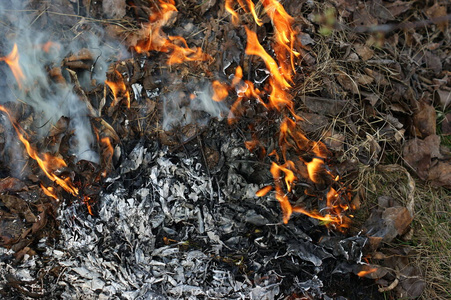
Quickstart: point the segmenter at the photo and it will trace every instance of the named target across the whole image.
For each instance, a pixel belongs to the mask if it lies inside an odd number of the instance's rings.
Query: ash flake
[[[140,100],[141,96],[141,94],[143,87],[141,84],[135,83],[136,84],[132,84],[132,88],[135,96],[135,100]]]

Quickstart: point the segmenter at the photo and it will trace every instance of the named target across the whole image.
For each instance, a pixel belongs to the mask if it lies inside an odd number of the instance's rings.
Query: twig
[[[382,287],[377,290],[381,293],[393,290],[398,284],[399,282],[400,281],[396,278],[390,285],[386,287]]]
[[[397,24],[387,24],[372,26],[358,26],[354,28],[354,32],[364,33],[368,33],[381,32],[386,33],[400,29],[410,29],[422,27],[425,27],[429,25],[450,21],[451,19],[451,14],[449,14],[444,16],[433,18],[429,20],[422,20],[414,22],[409,22]]]

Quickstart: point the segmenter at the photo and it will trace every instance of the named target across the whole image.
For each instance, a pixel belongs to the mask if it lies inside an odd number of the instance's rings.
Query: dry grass
[[[416,262],[423,271],[427,283],[427,287],[421,299],[451,299],[451,194],[449,190],[442,188],[434,188],[422,183],[418,183],[415,195],[416,205],[416,215],[413,223],[414,233],[412,239],[414,243],[414,249],[418,251]]]
[[[410,257],[413,263],[420,268],[427,285],[420,299],[428,300],[433,299],[451,299],[451,192],[444,188],[436,188],[416,179],[413,194],[407,175],[403,172],[384,172],[376,168],[364,167],[360,173],[359,179],[354,182],[364,193],[365,199],[360,210],[356,215],[356,222],[364,222],[373,208],[377,207],[377,197],[382,196],[390,196],[404,205],[408,205],[413,195],[415,215],[412,225],[412,230],[403,238],[392,243],[389,247],[408,246],[412,249]],[[393,295],[388,295],[389,299],[393,299]]]

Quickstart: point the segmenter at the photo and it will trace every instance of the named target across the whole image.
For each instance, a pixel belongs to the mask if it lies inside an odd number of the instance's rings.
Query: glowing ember
[[[17,44],[14,44],[12,51],[7,56],[3,57],[0,58],[0,61],[5,61],[8,65],[10,68],[15,78],[20,89],[22,89],[22,85],[24,80],[25,80],[25,76],[23,73],[19,63],[19,58],[20,58],[18,50]]]

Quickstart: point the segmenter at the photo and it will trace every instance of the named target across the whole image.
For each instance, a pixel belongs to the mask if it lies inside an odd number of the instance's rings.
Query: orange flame
[[[320,172],[324,163],[322,159],[317,158],[313,158],[311,162],[306,162],[309,177],[312,182],[318,183],[318,175]]]
[[[169,54],[169,58],[167,62],[169,65],[178,64],[187,61],[203,61],[209,59],[210,56],[202,52],[201,48],[196,48],[196,50],[189,48],[184,38],[177,36],[167,36],[163,31],[163,27],[167,25],[173,15],[177,11],[174,0],[159,0],[159,9],[150,15],[149,20],[150,22],[144,26],[143,33],[144,39],[138,42],[134,48],[139,53],[147,52],[152,50]]]
[[[293,182],[297,179],[292,170],[288,169],[290,168],[294,168],[294,163],[291,161],[287,161],[287,163],[281,166],[273,162],[270,170],[273,176],[275,181],[279,181],[281,172],[285,173],[285,181],[287,188],[288,192],[291,192]]]
[[[225,8],[232,16],[232,22],[236,27],[239,23],[239,17],[236,11],[234,10],[233,5],[234,0],[226,0],[225,3]]]
[[[255,9],[255,6],[252,0],[245,0],[247,5],[246,6],[242,0],[238,0],[240,7],[241,8],[247,13],[251,13],[254,19],[255,23],[259,26],[263,24],[257,13]],[[226,0],[225,4],[225,8],[232,16],[232,22],[236,27],[239,23],[239,17],[237,13],[234,9],[233,7],[234,5],[233,0]]]
[[[212,99],[215,101],[219,102],[225,99],[228,95],[228,88],[227,84],[222,83],[216,80],[212,82],[212,84],[214,95],[213,93]]]
[[[113,156],[114,150],[109,137],[104,137],[100,139],[100,141],[104,146],[105,144],[105,148],[103,156],[104,157],[106,158],[106,166],[104,167],[108,168],[111,164]],[[105,169],[102,173],[102,176],[106,178],[107,172]]]
[[[54,188],[52,187],[46,187],[42,184],[40,184],[40,186],[45,194],[50,197],[54,199],[58,202],[60,201],[55,192]]]
[[[285,167],[284,166],[280,166],[273,162],[270,171],[274,178],[276,194],[276,198],[279,202],[281,206],[283,215],[283,221],[285,224],[288,223],[293,211],[292,207],[287,196],[283,191],[281,183],[281,173],[284,172],[285,174],[285,182],[289,190],[291,190],[291,186],[293,182],[296,178],[293,172]]]
[[[86,206],[88,210],[88,212],[90,215],[94,215],[92,210],[91,201],[92,199],[90,197],[86,196],[83,197],[83,202]]]
[[[363,277],[369,274],[376,272],[379,269],[375,268],[371,268],[368,270],[363,270],[357,273],[357,274],[359,277]]]
[[[246,54],[259,56],[264,62],[270,74],[269,81],[269,104],[264,104],[260,97],[261,93],[253,93],[253,84],[246,82],[246,89],[237,90],[238,98],[230,111],[235,114],[244,97],[253,97],[258,99],[266,108],[279,110],[286,114],[282,109],[287,108],[293,118],[285,117],[280,125],[279,138],[279,146],[285,163],[280,165],[274,162],[271,167],[276,193],[276,198],[280,203],[282,210],[284,223],[288,222],[292,212],[301,213],[321,221],[327,226],[331,226],[340,230],[347,227],[350,219],[343,215],[349,207],[342,198],[349,196],[344,192],[338,193],[335,189],[330,188],[326,198],[327,208],[320,212],[307,210],[299,206],[293,207],[289,201],[288,194],[292,191],[294,182],[299,174],[308,178],[314,183],[322,183],[324,176],[330,176],[331,181],[337,182],[338,177],[325,169],[325,160],[328,155],[327,149],[323,143],[310,141],[297,126],[295,120],[303,120],[295,113],[291,95],[287,92],[291,87],[295,70],[294,59],[300,54],[293,49],[296,41],[296,32],[292,29],[293,18],[287,14],[285,10],[277,0],[262,0],[263,5],[275,28],[275,41],[273,48],[277,58],[277,62],[267,53],[259,42],[256,33],[245,27],[247,38]],[[299,162],[295,163],[287,158],[288,149],[298,154]],[[256,193],[262,196],[269,192],[270,188],[266,187]],[[272,151],[277,161],[279,157],[276,151]],[[285,187],[281,182],[282,173],[285,180]],[[242,69],[236,70],[240,74],[242,79]]]
[[[10,68],[14,76],[19,87],[19,89],[22,89],[22,85],[24,80],[25,80],[25,76],[23,73],[19,63],[19,58],[20,58],[18,50],[17,44],[14,44],[12,51],[6,56],[0,58],[0,61],[5,61],[8,65]]]
[[[66,166],[66,163],[60,158],[55,157],[49,154],[45,153],[43,158],[40,157],[38,152],[33,148],[22,132],[23,130],[14,120],[6,108],[0,105],[0,111],[3,111],[7,115],[16,131],[20,140],[24,145],[26,149],[29,156],[37,162],[39,166],[47,177],[51,180],[55,182],[65,190],[75,196],[79,193],[78,189],[72,184],[70,177],[64,178],[59,177],[52,172],[59,168]]]
[[[116,106],[118,102],[119,96],[124,95],[125,95],[127,108],[130,108],[130,95],[124,82],[122,75],[116,70],[115,69],[116,77],[120,79],[120,81],[115,82],[107,80],[105,80],[105,84],[110,88],[113,93],[114,100],[111,105],[112,107]]]
[[[243,72],[241,66],[238,66],[235,71],[235,75],[234,76],[231,85],[233,87],[237,86],[241,81],[243,77]]]
[[[246,2],[253,17],[255,22],[258,26],[262,26],[263,24],[261,20],[258,16],[255,10],[255,6],[252,0],[246,0]]]
[[[62,49],[61,48],[61,44],[60,44],[56,42],[49,41],[42,45],[42,49],[44,52],[49,53],[52,48],[58,50]]]
[[[252,31],[246,26],[245,27],[247,38],[247,44],[245,52],[248,55],[254,55],[258,56],[262,58],[271,74],[271,77],[279,84],[281,88],[290,88],[290,85],[285,79],[282,75],[279,70],[279,66],[271,56],[267,53],[259,42],[256,33]]]
[[[267,186],[263,188],[256,192],[256,196],[261,197],[265,196],[268,192],[269,192],[274,188],[271,186]]]
[[[278,58],[278,61],[283,75],[288,81],[292,81],[292,77],[295,70],[294,59],[295,56],[299,56],[299,53],[293,50],[296,39],[296,33],[292,26],[294,19],[288,14],[278,0],[262,0],[262,2],[266,12],[271,20],[275,28],[275,43],[274,50]],[[286,63],[288,59],[289,63]]]

